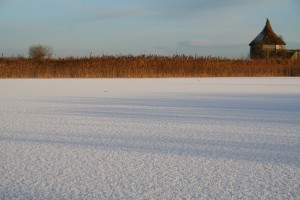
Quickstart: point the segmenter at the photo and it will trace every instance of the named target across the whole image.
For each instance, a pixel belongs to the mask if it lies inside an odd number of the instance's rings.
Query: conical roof
[[[286,44],[279,36],[275,34],[271,26],[269,19],[267,19],[266,24],[264,28],[255,38],[249,45],[249,46],[258,45],[286,45]]]

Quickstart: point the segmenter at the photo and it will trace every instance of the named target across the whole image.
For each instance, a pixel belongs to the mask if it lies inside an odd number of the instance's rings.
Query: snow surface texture
[[[300,78],[209,78],[207,79],[112,79],[0,80],[0,199],[300,199]]]

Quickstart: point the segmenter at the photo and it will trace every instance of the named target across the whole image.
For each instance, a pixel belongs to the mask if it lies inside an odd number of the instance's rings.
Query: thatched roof
[[[264,28],[261,32],[261,33],[257,35],[253,41],[249,44],[249,46],[258,45],[286,45],[286,44],[279,36],[275,34],[271,26],[269,19],[268,18],[266,24]]]

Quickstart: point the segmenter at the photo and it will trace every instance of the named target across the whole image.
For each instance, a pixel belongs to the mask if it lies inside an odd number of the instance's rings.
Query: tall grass
[[[39,60],[20,58],[9,59],[7,58],[0,58],[0,78],[153,78],[176,77],[261,77],[284,76],[300,76],[300,62],[296,60],[282,60],[278,59],[264,60],[231,59],[215,57],[197,57],[181,55],[167,56],[147,55],[131,56],[133,55],[121,56],[103,56],[99,57],[88,57],[76,58],[72,57],[64,58]]]

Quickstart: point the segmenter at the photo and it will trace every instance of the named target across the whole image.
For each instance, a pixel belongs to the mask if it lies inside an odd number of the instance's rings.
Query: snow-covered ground
[[[96,79],[14,80],[0,80],[0,199],[300,199],[300,78],[196,78],[194,79]]]

